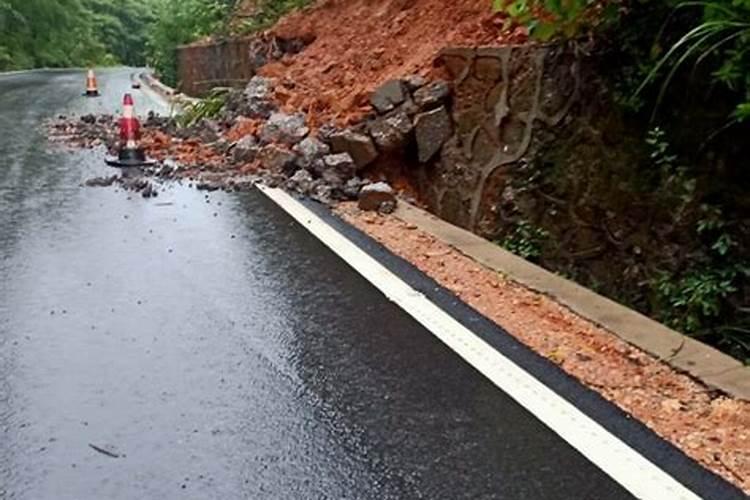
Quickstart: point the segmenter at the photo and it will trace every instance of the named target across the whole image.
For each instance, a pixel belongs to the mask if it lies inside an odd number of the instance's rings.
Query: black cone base
[[[109,157],[105,159],[106,163],[111,166],[118,167],[132,167],[149,166],[154,164],[154,161],[146,158],[145,153],[142,149],[138,148],[134,149],[124,149],[120,150],[118,157]]]
[[[87,90],[83,95],[87,97],[99,97],[100,95],[100,93],[96,90]]]

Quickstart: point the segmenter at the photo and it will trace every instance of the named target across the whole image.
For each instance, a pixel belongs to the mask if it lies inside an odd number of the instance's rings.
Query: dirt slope
[[[430,72],[436,53],[448,44],[482,45],[509,40],[509,33],[501,34],[502,20],[493,14],[490,0],[322,0],[312,7],[285,17],[271,30],[280,37],[290,38],[315,36],[315,41],[301,53],[266,66],[261,70],[262,74],[294,81],[278,96],[289,108],[308,111],[308,117],[319,123],[329,120],[345,123],[352,123],[365,112],[369,93],[378,85],[389,79],[412,73],[426,74]],[[524,34],[516,33],[516,38]]]

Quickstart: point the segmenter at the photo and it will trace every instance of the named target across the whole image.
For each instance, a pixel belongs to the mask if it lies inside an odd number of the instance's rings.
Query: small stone
[[[287,180],[287,187],[302,194],[309,194],[313,188],[314,182],[312,174],[307,169],[300,169],[291,177]]]
[[[347,180],[341,191],[345,199],[352,200],[356,200],[360,191],[362,187],[365,182],[360,178],[355,176]]]
[[[393,114],[386,117],[381,117],[374,120],[369,124],[369,131],[375,143],[381,151],[389,152],[402,148],[407,144],[409,135],[413,129],[412,122],[407,114],[401,111],[398,111]]]
[[[257,139],[252,135],[246,135],[237,142],[232,151],[232,159],[233,163],[247,163],[254,160],[259,150]]]
[[[256,75],[249,81],[242,94],[242,98],[236,107],[240,113],[251,118],[268,118],[277,108],[273,100],[273,90],[276,82],[273,79],[261,77]]]
[[[221,136],[221,129],[218,123],[215,120],[203,119],[192,127],[194,129],[194,133],[203,143],[215,143]]]
[[[370,98],[371,105],[381,114],[386,113],[394,109],[406,99],[407,95],[404,84],[401,80],[390,80],[375,90]]]
[[[86,180],[84,183],[85,186],[92,187],[106,187],[111,186],[117,179],[117,175],[106,177],[98,177]]]
[[[450,95],[450,88],[446,82],[441,80],[438,80],[427,85],[421,88],[414,93],[414,103],[422,110],[428,110],[436,108],[444,104]]]
[[[418,115],[415,122],[417,147],[419,161],[423,163],[428,161],[433,158],[435,154],[439,152],[442,146],[448,139],[452,132],[452,126],[451,119],[445,107],[440,108]]]
[[[356,166],[351,156],[347,153],[339,153],[325,156],[322,160],[323,167],[322,171],[333,170],[339,173],[350,175],[353,175],[356,170]]]
[[[298,113],[291,115],[281,112],[274,112],[269,118],[262,128],[260,136],[262,141],[265,143],[279,142],[290,145],[296,144],[303,140],[309,132],[309,128],[305,124],[305,117],[302,113]]]
[[[409,91],[413,92],[417,90],[427,84],[426,78],[420,75],[416,74],[412,74],[405,77],[403,81]]]
[[[314,161],[330,153],[330,147],[325,143],[315,138],[308,137],[293,147],[293,151],[298,154],[298,165],[302,168],[308,168],[312,165]]]
[[[355,162],[357,169],[362,169],[368,166],[377,158],[378,154],[377,150],[370,137],[361,133],[348,130],[331,135],[332,152],[337,153],[348,153]]]
[[[274,172],[282,172],[289,175],[295,172],[296,157],[295,153],[279,145],[273,144],[269,144],[260,149],[257,155],[257,158],[265,169]]]
[[[331,136],[341,132],[342,130],[338,128],[338,127],[331,123],[327,123],[319,128],[318,133],[318,138],[322,141],[326,143],[330,144],[331,140]]]
[[[358,205],[361,210],[370,211],[378,211],[383,204],[392,203],[395,210],[396,199],[394,192],[390,185],[384,182],[378,182],[369,184],[361,188],[358,197]]]
[[[332,204],[333,200],[333,189],[330,185],[320,184],[314,188],[312,195],[313,199],[321,203],[328,205]]]

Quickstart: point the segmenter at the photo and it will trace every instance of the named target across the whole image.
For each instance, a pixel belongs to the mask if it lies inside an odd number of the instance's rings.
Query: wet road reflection
[[[529,417],[347,267],[259,193],[207,195],[175,184],[150,201],[113,188],[80,188],[83,179],[106,173],[101,151],[62,152],[50,149],[38,127],[44,118],[60,113],[115,110],[129,85],[129,70],[112,70],[98,75],[105,97],[96,101],[80,98],[82,78],[78,73],[38,73],[0,78],[0,470],[0,499],[341,498],[572,498],[628,498],[621,490]],[[136,103],[141,113],[155,104],[136,91]]]

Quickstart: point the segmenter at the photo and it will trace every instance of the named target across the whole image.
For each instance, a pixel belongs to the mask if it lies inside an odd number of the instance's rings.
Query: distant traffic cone
[[[119,121],[120,135],[118,158],[107,159],[106,162],[112,166],[122,167],[145,166],[152,164],[153,162],[147,159],[144,151],[138,144],[140,137],[140,125],[138,120],[135,115],[133,99],[130,94],[125,94],[123,100],[123,114]]]
[[[84,95],[90,97],[96,97],[100,95],[98,90],[97,81],[93,69],[89,69],[88,71],[86,83],[86,91]]]

